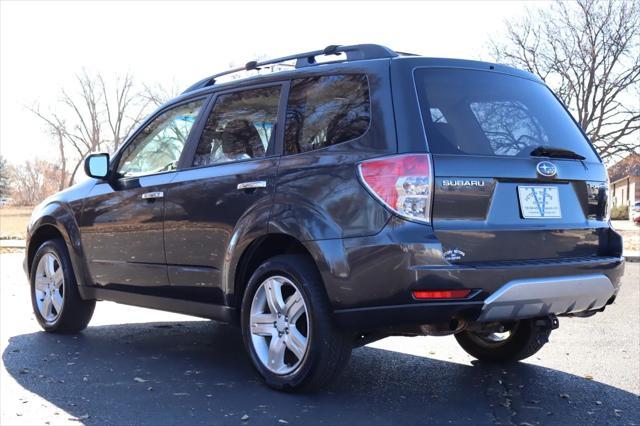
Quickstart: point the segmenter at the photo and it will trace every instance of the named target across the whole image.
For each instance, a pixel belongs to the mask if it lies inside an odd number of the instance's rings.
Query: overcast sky
[[[230,62],[245,63],[261,53],[269,57],[322,48],[331,44],[378,43],[399,50],[430,56],[487,59],[487,42],[490,36],[504,32],[504,21],[522,15],[528,3],[515,1],[481,2],[266,2],[117,2],[36,2],[0,1],[0,153],[13,163],[35,158],[54,158],[56,150],[41,123],[24,106],[38,104],[44,109],[53,108],[62,87],[73,88],[73,76],[84,68],[103,73],[106,77],[131,72],[137,80],[152,84],[158,82],[169,86],[174,83],[183,88],[207,75],[226,69]]]

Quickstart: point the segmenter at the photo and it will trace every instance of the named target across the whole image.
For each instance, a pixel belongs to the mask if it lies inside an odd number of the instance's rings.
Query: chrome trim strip
[[[151,199],[162,198],[164,197],[164,193],[160,191],[156,191],[158,192],[151,192],[142,194],[141,197],[143,199]]]
[[[251,182],[246,182],[240,183],[237,185],[237,189],[240,190],[256,188],[264,188],[268,185],[266,181],[253,181]]]

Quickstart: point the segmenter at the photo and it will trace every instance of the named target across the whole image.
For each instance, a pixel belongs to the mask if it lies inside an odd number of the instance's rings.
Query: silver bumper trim
[[[478,322],[484,322],[529,318],[551,314],[563,314],[598,309],[604,306],[614,293],[614,288],[610,280],[604,274],[569,276],[550,278],[513,280],[501,287],[485,300]]]

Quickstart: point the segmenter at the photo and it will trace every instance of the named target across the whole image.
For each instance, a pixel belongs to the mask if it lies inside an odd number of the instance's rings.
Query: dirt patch
[[[622,235],[624,244],[624,249],[627,251],[640,251],[640,227],[637,228],[639,229],[634,231],[632,230],[623,230],[617,231]]]
[[[0,247],[0,254],[13,253],[23,253],[24,251],[24,249],[20,248],[14,248]]]

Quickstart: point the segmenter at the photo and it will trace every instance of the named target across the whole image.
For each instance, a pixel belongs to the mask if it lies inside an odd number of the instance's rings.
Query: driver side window
[[[184,148],[191,130],[197,118],[204,101],[200,99],[176,107],[163,113],[146,126],[125,149],[119,163],[118,172],[121,177],[133,177],[160,173],[176,169],[181,153]]]

